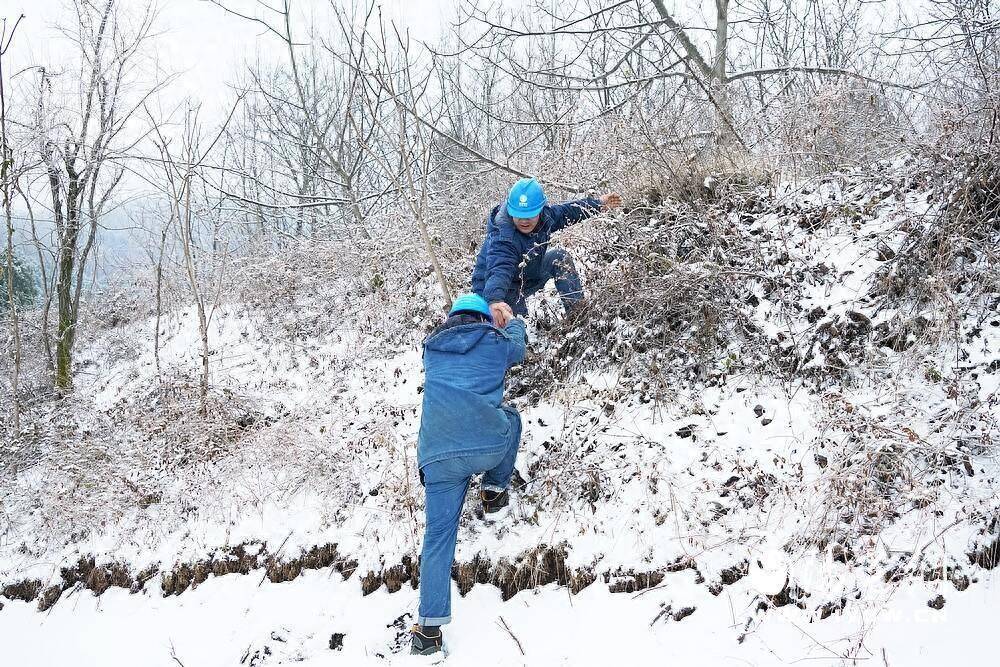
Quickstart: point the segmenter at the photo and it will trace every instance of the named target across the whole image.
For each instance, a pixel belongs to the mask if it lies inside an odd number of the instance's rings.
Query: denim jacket
[[[444,459],[457,456],[497,454],[505,450],[511,426],[506,412],[501,408],[506,370],[524,360],[526,333],[524,321],[515,318],[502,330],[486,322],[467,324],[438,329],[425,341],[423,358],[425,374],[424,393],[417,453],[419,467]]]

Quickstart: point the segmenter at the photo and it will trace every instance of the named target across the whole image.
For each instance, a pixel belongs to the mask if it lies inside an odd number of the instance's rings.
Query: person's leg
[[[565,310],[570,313],[583,299],[583,294],[582,282],[571,257],[567,251],[561,248],[553,248],[546,252],[542,261],[542,274],[543,280],[553,279]]]
[[[486,491],[501,492],[507,489],[514,470],[516,458],[519,447],[522,427],[520,416],[516,409],[508,405],[503,405],[502,408],[507,415],[510,425],[507,444],[507,450],[497,465],[486,471],[481,481],[481,488]]]
[[[459,461],[446,460],[426,465],[423,470],[426,496],[426,524],[420,566],[420,598],[418,622],[421,626],[440,626],[451,621],[451,574],[456,544],[458,526],[464,499],[472,476]]]

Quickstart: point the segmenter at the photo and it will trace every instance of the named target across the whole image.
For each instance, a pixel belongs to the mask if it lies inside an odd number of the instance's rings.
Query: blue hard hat
[[[492,314],[488,304],[482,296],[474,293],[460,295],[453,303],[449,315],[453,315],[459,312],[471,312],[480,314],[484,316],[492,323]]]
[[[547,200],[541,185],[533,178],[522,178],[511,188],[507,202],[507,210],[511,217],[520,218],[532,218],[539,214]]]

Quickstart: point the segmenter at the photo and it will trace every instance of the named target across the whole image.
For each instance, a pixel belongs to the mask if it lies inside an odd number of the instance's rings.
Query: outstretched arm
[[[595,198],[587,198],[549,206],[552,213],[552,228],[553,232],[582,221],[602,211],[606,211],[621,206],[621,197],[616,193],[608,193]]]

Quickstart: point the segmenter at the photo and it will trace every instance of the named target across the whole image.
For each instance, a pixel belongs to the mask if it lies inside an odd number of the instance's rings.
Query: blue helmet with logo
[[[513,218],[532,218],[538,215],[546,203],[546,197],[541,186],[535,178],[521,178],[511,189],[507,201],[507,211]]]
[[[461,312],[471,312],[480,314],[484,316],[492,323],[492,314],[488,304],[483,297],[475,293],[460,295],[453,303],[448,316]]]

